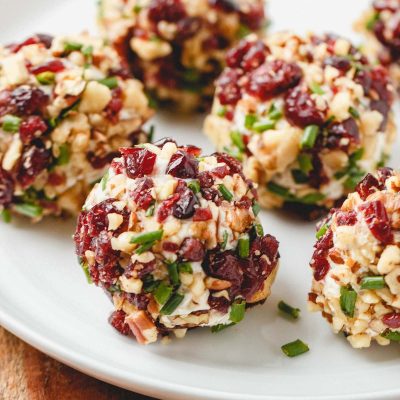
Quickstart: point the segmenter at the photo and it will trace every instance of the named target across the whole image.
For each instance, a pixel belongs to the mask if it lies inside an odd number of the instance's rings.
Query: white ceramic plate
[[[399,366],[400,346],[374,347],[361,351],[353,350],[342,336],[335,336],[319,315],[310,315],[306,310],[306,299],[311,277],[308,265],[314,239],[314,225],[297,221],[277,212],[262,212],[262,218],[266,231],[277,236],[281,243],[281,269],[271,297],[265,305],[251,310],[241,324],[219,334],[212,334],[206,329],[189,333],[185,339],[166,346],[159,344],[143,347],[117,333],[106,322],[112,306],[99,288],[88,285],[76,261],[71,235],[74,229],[74,221],[62,222],[50,219],[33,227],[22,220],[0,227],[0,323],[14,333],[41,350],[71,366],[105,381],[139,392],[161,398],[188,399],[377,399],[400,399]],[[70,32],[94,28],[95,7],[92,0],[13,0],[0,0],[0,42],[22,39],[33,32]],[[271,0],[270,12],[274,21],[273,29],[334,31],[351,37],[351,23],[368,4],[368,0],[324,0]],[[157,118],[157,136],[173,136],[181,142],[200,145],[211,152],[212,148],[201,133],[202,116],[175,119],[175,115],[162,114]],[[280,345],[298,338],[310,343],[311,352],[291,360],[281,353]],[[278,315],[276,306],[280,298],[302,308],[302,316],[298,322],[291,322]],[[399,166],[400,155],[392,160],[392,165]]]

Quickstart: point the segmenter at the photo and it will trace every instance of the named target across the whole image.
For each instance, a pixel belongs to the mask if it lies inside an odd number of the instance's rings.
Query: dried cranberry
[[[149,303],[149,298],[144,293],[136,294],[131,293],[127,293],[126,295],[126,299],[138,309],[141,310],[146,310]]]
[[[148,17],[152,22],[157,23],[161,21],[165,21],[173,23],[181,20],[186,16],[186,12],[184,6],[180,0],[151,0],[148,10]]]
[[[216,83],[218,90],[217,95],[219,100],[222,105],[235,105],[241,98],[241,90],[239,86],[238,82],[242,74],[239,70],[237,70],[226,68],[222,73],[218,79]]]
[[[202,189],[205,188],[210,188],[214,184],[214,180],[210,172],[206,171],[202,171],[204,172],[200,172],[198,176],[199,183]]]
[[[222,201],[219,191],[213,188],[202,188],[201,191],[203,198],[209,201],[213,201],[216,205],[220,205]]]
[[[134,147],[132,148],[121,148],[120,151],[121,152],[127,176],[130,178],[136,178],[151,174],[153,171],[154,166],[157,158],[156,154],[145,148]]]
[[[49,35],[45,34],[37,34],[33,36],[28,38],[24,41],[18,44],[12,44],[8,46],[7,46],[10,50],[11,52],[16,53],[22,48],[29,45],[37,44],[42,43],[46,48],[50,48],[53,40],[53,37]]]
[[[198,221],[206,221],[212,219],[212,214],[210,209],[208,208],[197,208],[193,216],[193,221],[197,222]]]
[[[109,321],[112,326],[119,332],[124,335],[129,335],[130,331],[129,324],[125,323],[125,319],[126,315],[124,311],[120,310],[116,311],[114,311],[111,315]]]
[[[231,13],[239,10],[238,6],[234,0],[207,0],[210,5],[210,6],[227,13]]]
[[[160,148],[163,148],[166,143],[172,143],[176,145],[177,145],[177,142],[173,139],[169,137],[164,137],[155,142],[153,142],[154,145]]]
[[[11,91],[6,89],[0,92],[0,116],[2,116],[8,113],[12,114],[16,112],[15,105],[14,107],[11,103]]]
[[[225,153],[216,153],[212,154],[217,158],[218,163],[224,163],[228,165],[231,171],[231,173],[236,174],[242,174],[242,166],[239,161]]]
[[[237,68],[241,67],[246,71],[250,71],[260,66],[264,62],[269,51],[268,47],[260,40],[254,41],[250,41],[243,39],[239,44],[239,45],[232,49],[228,52],[226,57],[227,65],[232,68]]]
[[[216,297],[210,294],[208,298],[208,303],[211,309],[218,311],[225,314],[227,313],[230,305],[230,301],[224,297]]]
[[[334,149],[338,148],[344,151],[347,151],[351,145],[357,144],[360,142],[359,129],[357,124],[354,118],[349,118],[341,122],[336,123],[332,123],[328,128],[327,148]]]
[[[202,24],[202,20],[198,17],[187,17],[182,19],[177,23],[177,27],[176,40],[179,41],[184,41],[194,36],[201,28]]]
[[[400,328],[400,313],[392,312],[393,313],[385,314],[382,318],[382,322],[389,327],[393,329],[395,329]]]
[[[362,200],[366,200],[368,196],[378,190],[379,190],[380,186],[380,185],[378,181],[372,174],[368,173],[359,183],[356,187],[356,190]]]
[[[228,51],[226,57],[226,62],[228,67],[233,68],[240,68],[244,57],[253,45],[253,42],[250,41],[245,39],[242,39],[237,46],[236,46]]]
[[[387,10],[393,12],[397,11],[398,5],[397,1],[389,0],[374,0],[372,4],[374,9],[379,12]]]
[[[102,169],[114,159],[114,157],[120,156],[118,152],[114,152],[103,155],[96,155],[93,151],[89,151],[86,156],[88,161],[94,169]]]
[[[176,66],[173,60],[169,58],[163,58],[158,61],[158,71],[154,74],[154,79],[160,86],[164,86],[170,89],[174,89],[178,88],[181,80],[181,78],[178,73]]]
[[[195,238],[186,238],[183,242],[181,246],[179,251],[181,255],[184,260],[197,262],[198,261],[202,261],[204,257],[205,253],[204,247],[200,240]]]
[[[299,86],[289,92],[285,99],[285,114],[288,120],[293,124],[303,128],[313,124],[320,126],[325,122],[325,112],[318,109],[315,102],[307,91],[305,91]]]
[[[381,201],[374,201],[365,203],[360,206],[360,210],[364,212],[364,218],[368,227],[375,238],[384,244],[388,244],[392,242],[393,238],[393,234],[391,228],[390,221],[384,205]]]
[[[40,136],[47,130],[47,126],[44,120],[38,116],[29,116],[27,119],[21,122],[19,130],[19,134],[21,139],[24,144],[28,144],[35,138]]]
[[[199,147],[192,145],[188,145],[184,146],[181,146],[179,149],[188,153],[196,157],[200,156],[201,152],[201,150]]]
[[[174,217],[180,219],[187,219],[193,216],[195,212],[195,206],[199,204],[198,200],[196,196],[192,190],[186,189],[180,196],[178,201],[174,203],[172,212]]]
[[[249,4],[249,9],[244,12],[240,12],[240,20],[242,24],[246,26],[251,30],[255,31],[261,29],[265,22],[265,17],[264,4]]]
[[[380,184],[380,189],[384,189],[385,184],[387,179],[393,176],[393,169],[389,167],[383,167],[378,169],[377,174],[378,180]]]
[[[122,174],[124,168],[122,162],[114,160],[111,163],[111,168],[114,172],[114,173],[118,175],[118,174]]]
[[[0,205],[2,206],[6,206],[10,204],[12,200],[14,188],[14,183],[11,176],[8,172],[4,170],[0,167]]]
[[[235,206],[239,208],[240,209],[249,209],[252,205],[252,200],[246,196],[243,196],[239,201],[235,201]]]
[[[348,58],[341,56],[332,56],[325,59],[323,64],[325,65],[323,66],[331,66],[335,68],[344,73],[345,73],[351,69],[352,67],[350,60]]]
[[[63,71],[65,69],[65,65],[64,64],[61,60],[55,59],[56,60],[47,61],[46,63],[33,67],[30,68],[30,72],[35,75],[37,75],[44,72],[53,72],[55,73]]]
[[[55,172],[50,172],[48,178],[48,183],[53,186],[59,186],[65,183],[66,182],[66,178],[64,174],[59,174]]]
[[[225,163],[224,165],[215,167],[210,171],[213,176],[221,179],[228,175],[230,175],[230,169]]]
[[[357,213],[354,211],[347,211],[349,212],[342,211],[338,211],[335,215],[336,222],[337,226],[352,226],[356,224],[357,220]]]
[[[164,251],[175,253],[179,250],[179,246],[176,243],[165,241],[162,243],[162,247]]]
[[[175,203],[179,200],[180,196],[177,192],[162,202],[159,207],[157,213],[157,221],[159,222],[163,222],[172,213],[172,209]]]
[[[136,181],[136,187],[130,194],[130,195],[137,205],[139,209],[147,210],[150,205],[154,200],[151,194],[151,189],[154,185],[152,179],[147,177],[143,177]]]
[[[315,280],[318,281],[322,280],[327,274],[329,272],[330,266],[329,262],[328,262],[327,258],[323,257],[317,257],[313,258],[312,263],[311,265],[314,270],[314,274],[313,275]]]
[[[40,172],[41,172],[49,167],[51,159],[51,154],[49,150],[33,146],[25,150],[21,158],[21,165],[17,175],[17,179],[21,186],[25,188],[31,185],[34,181]]]
[[[119,114],[123,107],[122,93],[122,89],[119,87],[117,87],[111,90],[112,97],[110,101],[107,105],[104,111],[108,120],[114,124],[115,124],[120,121],[119,120]]]
[[[166,173],[178,178],[184,178],[182,179],[192,178],[196,178],[198,170],[198,161],[190,153],[180,150],[173,154],[168,164],[166,169]]]
[[[249,81],[246,87],[247,92],[265,101],[275,96],[285,92],[299,83],[302,77],[302,69],[295,63],[291,63],[281,60],[274,60],[265,63],[251,73],[249,77]]]
[[[22,86],[13,90],[11,94],[11,106],[16,108],[16,112],[20,115],[31,115],[37,113],[41,113],[44,107],[47,105],[49,98],[43,91],[37,88],[33,88]]]
[[[329,250],[333,247],[333,234],[331,229],[329,229],[324,236],[321,237],[317,242],[314,247],[314,251],[312,259],[310,264],[314,271],[314,279],[318,281],[324,278],[328,272],[330,268],[329,262],[327,260]]]

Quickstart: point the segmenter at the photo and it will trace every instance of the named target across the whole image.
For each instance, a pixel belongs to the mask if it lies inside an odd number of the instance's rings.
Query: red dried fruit
[[[40,137],[47,130],[47,126],[44,120],[38,116],[29,116],[27,119],[21,122],[19,130],[19,134],[21,139],[24,144],[29,144],[32,140],[34,138]]]
[[[328,127],[327,148],[334,149],[338,148],[342,150],[347,152],[351,145],[355,145],[360,143],[359,129],[357,124],[354,118],[349,118],[339,123],[333,123]],[[345,141],[342,139],[348,139]]]
[[[110,324],[119,332],[124,335],[129,335],[130,331],[129,324],[125,323],[125,319],[126,315],[124,311],[120,310],[117,310],[112,313],[109,320]]]
[[[260,40],[254,41],[250,41],[243,39],[239,44],[228,52],[226,58],[227,65],[232,68],[242,68],[246,71],[250,71],[260,66],[264,62],[269,51],[268,47]]]
[[[23,188],[25,188],[31,185],[37,177],[39,173],[48,168],[50,164],[51,160],[51,155],[50,150],[33,146],[24,151],[21,158],[21,164],[19,170],[17,174],[17,180]]]
[[[206,221],[212,219],[212,214],[210,209],[208,208],[197,208],[193,216],[193,221],[197,222],[198,221]]]
[[[297,85],[300,81],[303,74],[301,68],[295,63],[291,63],[281,60],[274,60],[265,63],[251,73],[249,77],[249,81],[246,87],[247,92],[265,101],[273,97],[283,93]]]
[[[209,201],[213,201],[216,205],[220,205],[222,201],[222,199],[218,190],[213,188],[202,188],[201,191],[203,198]]]
[[[196,178],[198,171],[198,162],[193,155],[189,153],[182,150],[178,150],[177,152],[173,154],[167,166],[166,170],[166,174],[169,174],[177,178],[187,179],[190,178]]]
[[[66,180],[66,178],[64,174],[59,174],[54,172],[50,172],[48,178],[48,183],[53,186],[58,186],[64,184]]]
[[[245,39],[242,39],[238,44],[238,45],[234,47],[227,52],[226,59],[227,66],[231,68],[240,68],[244,57],[252,46],[253,42],[250,41]]]
[[[242,175],[242,166],[239,161],[225,153],[215,153],[213,154],[217,159],[218,163],[223,163],[227,164],[231,171],[231,173],[235,174],[236,173]]]
[[[210,172],[206,171],[204,171],[199,173],[198,178],[200,186],[202,189],[206,188],[210,188],[214,184],[214,180]]]
[[[116,157],[119,156],[119,152],[113,152],[100,156],[91,151],[90,150],[87,154],[87,159],[88,161],[94,169],[103,169],[108,164]]]
[[[138,309],[141,310],[146,310],[149,303],[149,299],[146,294],[142,293],[138,294],[129,293],[125,293],[125,298]]]
[[[3,206],[7,206],[11,203],[13,195],[14,188],[14,184],[13,180],[11,176],[8,172],[4,170],[0,167],[0,205]]]
[[[185,146],[181,146],[179,149],[188,153],[196,157],[200,156],[201,152],[201,150],[199,147],[192,145],[189,145]]]
[[[289,92],[285,99],[285,115],[289,122],[302,128],[314,124],[319,126],[323,125],[325,118],[325,113],[317,108],[315,102],[307,91],[305,91],[299,86]]]
[[[192,190],[187,189],[181,193],[179,200],[174,203],[172,213],[175,218],[180,219],[187,219],[193,216],[195,212],[195,206],[199,204],[198,200],[196,196]]]
[[[55,73],[63,71],[65,69],[65,65],[64,64],[61,60],[56,59],[54,60],[48,61],[43,64],[33,67],[30,68],[30,72],[35,75],[37,75],[44,72],[53,72]]]
[[[119,266],[118,262],[119,256],[119,252],[112,249],[111,242],[111,235],[105,231],[103,231],[97,236],[92,239],[91,244],[91,248],[94,253],[95,260],[98,271],[99,280],[103,283],[114,284],[123,271]]]
[[[219,100],[222,105],[235,105],[241,98],[241,90],[239,86],[238,82],[242,75],[242,71],[231,69],[225,69],[222,73],[218,79],[216,83],[218,89],[217,94]]]
[[[175,243],[171,242],[164,241],[162,244],[162,247],[164,251],[175,253],[179,250],[179,245]]]
[[[135,178],[142,177],[146,175],[150,175],[153,171],[154,166],[157,158],[156,154],[145,148],[134,147],[132,148],[121,148],[120,151],[122,155],[124,166],[126,170],[126,173],[129,178]]]
[[[194,261],[194,262],[203,260],[205,254],[205,250],[203,245],[199,239],[193,238],[186,238],[183,242],[181,246],[179,251],[181,255],[182,259],[186,260],[187,261]]]
[[[357,214],[355,211],[351,211],[347,212],[338,210],[335,215],[335,217],[337,226],[352,226],[356,224],[357,220]]]
[[[20,43],[16,44],[12,44],[7,46],[10,50],[11,52],[16,53],[22,48],[29,45],[41,43],[47,48],[50,48],[53,40],[53,37],[49,35],[45,34],[37,34],[33,36],[28,38],[24,41]]]
[[[177,27],[176,40],[180,42],[184,41],[194,36],[201,28],[202,24],[202,20],[198,17],[186,17],[177,22]]]
[[[251,30],[255,31],[261,29],[265,23],[265,17],[264,4],[249,4],[249,9],[245,12],[240,12],[240,20],[242,24],[246,26]]]
[[[327,58],[326,58],[323,63],[324,66],[331,66],[337,69],[343,73],[345,73],[351,69],[352,67],[350,60],[348,58],[341,56],[332,56]]]
[[[177,22],[186,17],[186,12],[184,6],[180,0],[152,0],[149,6],[148,11],[148,16],[149,20],[157,24],[158,22],[163,21],[171,22],[172,23]]]
[[[16,112],[15,108],[16,107],[11,104],[11,91],[6,89],[0,92],[0,116],[10,113],[10,114],[14,114]]]
[[[137,186],[134,190],[130,192],[130,196],[137,205],[139,209],[147,210],[150,205],[154,200],[151,194],[151,189],[154,185],[152,179],[147,177],[143,177],[136,182]]]
[[[382,318],[382,322],[389,327],[393,329],[395,329],[400,328],[400,313],[392,312],[393,313],[385,314]]]
[[[381,201],[373,201],[361,205],[359,208],[363,212],[366,223],[371,232],[376,239],[385,244],[390,244],[393,240],[393,234],[391,228],[390,221],[384,205]]]
[[[230,305],[230,301],[224,297],[216,297],[211,295],[213,294],[210,294],[208,298],[208,303],[211,309],[219,311],[221,313],[227,313]]]
[[[313,275],[315,280],[318,281],[322,280],[327,274],[329,271],[330,267],[329,263],[327,259],[323,257],[314,257],[312,261],[311,266],[314,270],[314,274]]]
[[[380,184],[380,189],[384,189],[385,183],[387,179],[393,176],[393,169],[389,167],[383,167],[379,169],[378,168],[377,174],[378,180]]]
[[[180,196],[177,192],[162,202],[159,207],[157,213],[157,221],[161,223],[162,222],[172,213],[172,208],[175,203],[179,200]]]
[[[43,108],[47,105],[49,98],[43,91],[37,88],[33,88],[24,86],[22,86],[13,90],[11,94],[10,106],[15,109],[17,114],[24,116],[31,115],[37,113],[42,113]]]
[[[230,168],[225,164],[221,166],[219,166],[214,168],[210,171],[213,176],[221,179],[228,175],[230,175]]]
[[[378,181],[372,174],[368,173],[359,183],[356,187],[356,190],[362,200],[366,200],[368,196],[377,191],[380,189],[380,185]]]
[[[314,251],[310,265],[314,270],[314,279],[318,281],[324,278],[328,272],[330,268],[329,263],[327,260],[327,256],[329,251],[333,246],[333,234],[330,228],[323,237],[318,240],[314,247]]]
[[[239,201],[235,201],[235,206],[241,209],[249,209],[252,205],[252,200],[246,196],[243,196]]]
[[[119,113],[123,107],[122,93],[122,89],[119,87],[117,87],[111,90],[112,97],[110,101],[107,105],[104,111],[108,120],[114,124],[116,124],[119,120]]]

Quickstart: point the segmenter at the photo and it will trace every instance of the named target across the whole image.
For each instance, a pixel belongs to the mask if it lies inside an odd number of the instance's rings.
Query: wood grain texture
[[[54,360],[25,343],[0,327],[0,400],[96,400],[151,400],[150,398],[129,392],[87,376]]]

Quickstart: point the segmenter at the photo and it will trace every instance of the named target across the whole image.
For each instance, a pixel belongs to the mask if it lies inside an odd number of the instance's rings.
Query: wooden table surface
[[[54,360],[30,346],[0,327],[0,400],[7,400],[122,400],[151,400],[151,399],[110,385],[85,375]]]

